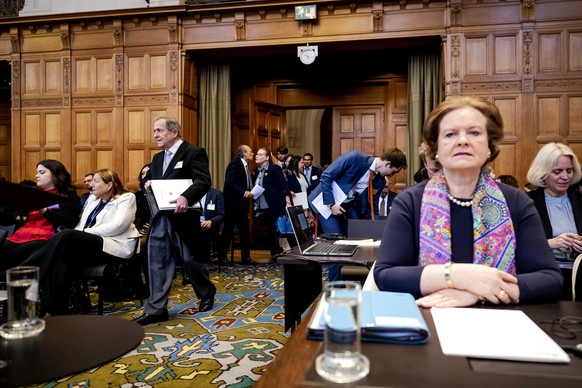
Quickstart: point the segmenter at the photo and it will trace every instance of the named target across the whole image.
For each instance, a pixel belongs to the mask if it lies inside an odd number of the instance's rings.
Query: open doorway
[[[302,155],[306,153],[311,153],[314,157],[313,164],[322,166],[329,163],[327,159],[327,151],[322,156],[321,138],[322,140],[322,125],[325,125],[324,120],[326,109],[289,109],[286,111],[287,147],[290,154],[298,155]]]

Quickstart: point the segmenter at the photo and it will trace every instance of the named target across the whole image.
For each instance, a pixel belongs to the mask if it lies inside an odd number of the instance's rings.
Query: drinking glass
[[[316,358],[316,370],[319,375],[328,380],[337,383],[348,383],[356,381],[366,376],[369,372],[369,359],[361,354],[360,331],[360,308],[362,295],[360,282],[350,281],[337,281],[326,284],[324,292],[324,301],[325,305],[324,314],[325,323],[324,336],[324,352]]]
[[[0,336],[9,339],[15,339],[28,337],[36,335],[42,332],[45,327],[45,322],[39,318],[39,268],[32,266],[20,266],[8,270],[6,277],[8,301],[8,321],[0,327]]]

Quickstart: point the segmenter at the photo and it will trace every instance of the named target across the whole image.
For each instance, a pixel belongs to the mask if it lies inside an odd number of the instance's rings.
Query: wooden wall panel
[[[488,53],[487,38],[483,37],[468,38],[465,43],[466,49],[466,59],[465,66],[467,75],[483,75],[487,74],[487,55]]]
[[[24,123],[25,126],[24,131],[23,147],[41,147],[41,121],[40,114],[36,113],[34,114],[25,114]]]
[[[75,112],[73,115],[74,139],[73,140],[75,146],[91,146],[91,137],[93,125],[92,124],[92,117],[91,112]]]
[[[27,179],[35,181],[36,170],[38,162],[44,159],[50,159],[47,157],[42,157],[40,151],[26,151],[23,156],[24,160],[23,161],[23,171],[22,178],[17,181]]]
[[[102,58],[97,60],[97,67],[96,76],[97,80],[96,83],[96,87],[97,91],[107,91],[112,92],[114,89],[114,66],[112,58]]]
[[[516,62],[519,57],[517,54],[517,44],[515,36],[495,36],[494,55],[495,57],[494,74],[515,74],[517,71],[517,66]]]
[[[537,133],[541,138],[548,137],[552,137],[558,141],[560,137],[560,130],[561,126],[560,119],[560,96],[548,96],[546,97],[539,97],[537,105],[537,120],[533,120],[538,123]]]
[[[538,69],[539,73],[558,73],[561,69],[561,62],[562,54],[561,37],[560,33],[545,33],[539,35],[539,46],[538,50],[539,58],[539,67]]]
[[[355,143],[355,138],[342,138],[339,143],[339,153],[340,155],[350,151],[354,149],[357,149],[357,145]]]
[[[167,88],[167,77],[168,73],[167,68],[167,57],[164,55],[157,55],[155,56],[151,56],[150,61],[149,71],[150,75],[150,86],[152,89],[159,88]]]
[[[144,149],[135,149],[137,150],[129,149],[127,156],[128,161],[127,165],[128,169],[128,174],[127,178],[124,183],[128,187],[139,187],[138,176],[144,164],[144,160],[151,160],[151,158],[147,159],[146,154]]]
[[[63,139],[61,133],[63,126],[61,120],[61,113],[46,113],[45,116],[45,146],[50,147],[55,147],[60,148],[62,145],[62,141]]]
[[[582,96],[572,96],[568,98],[568,135],[582,135]],[[582,154],[579,155],[582,157]]]
[[[145,73],[144,66],[144,57],[129,57],[128,60],[128,90],[141,90],[145,89],[144,80]]]
[[[496,176],[503,175],[515,175],[516,167],[516,144],[501,144],[499,147],[501,151],[500,153],[491,166],[494,170]],[[520,182],[521,186],[526,182]]]
[[[109,150],[97,150],[96,155],[96,169],[100,169],[107,168],[116,170],[123,170],[120,168],[116,168],[114,160],[114,155],[113,151]]]
[[[91,63],[91,59],[78,59],[74,61],[75,87],[75,91],[78,93],[89,92],[93,91],[92,78]]]
[[[73,182],[79,185],[83,184],[83,179],[86,174],[94,172],[97,170],[93,168],[92,157],[92,152],[89,150],[78,150],[73,152],[73,161],[74,171],[70,171],[73,175]]]
[[[518,103],[517,98],[495,98],[494,101],[495,104],[498,108],[502,116],[504,124],[504,135],[506,140],[509,138],[515,138],[518,132],[519,124],[521,117],[520,111],[518,109]]]
[[[138,111],[130,111],[127,113],[128,119],[128,123],[127,127],[128,131],[128,136],[127,140],[130,145],[137,143],[142,144],[146,143],[146,134],[146,128],[147,130],[145,113],[142,109]],[[147,133],[149,134],[149,130]]]
[[[569,34],[568,58],[569,56],[568,65],[568,71],[582,71],[582,32],[573,32]]]
[[[60,61],[46,61],[45,64],[44,80],[45,82],[45,92],[48,94],[60,94],[62,90],[61,79],[61,65]]]
[[[96,142],[96,146],[113,146],[113,141],[115,137],[114,132],[116,129],[114,123],[114,114],[110,111],[103,112],[96,112],[96,135],[97,133]],[[113,166],[113,163],[109,167]]]
[[[41,93],[40,74],[40,62],[26,62],[24,70],[24,79],[25,85],[24,89],[25,95],[35,94],[37,95]]]

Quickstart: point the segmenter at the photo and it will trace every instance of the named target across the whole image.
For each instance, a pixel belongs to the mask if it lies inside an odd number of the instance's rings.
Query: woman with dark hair
[[[135,224],[138,229],[142,234],[146,235],[148,229],[151,215],[150,210],[145,193],[144,182],[145,184],[145,177],[150,168],[151,163],[146,163],[142,168],[138,176],[138,180],[140,185],[140,190],[135,191],[134,193],[136,197],[136,213]]]
[[[80,200],[71,182],[71,176],[63,164],[56,160],[41,160],[37,165],[36,178],[36,185],[39,189],[53,193],[63,194],[69,198],[65,202],[30,212],[24,224],[15,231],[13,235],[7,238],[3,246],[0,246],[0,270],[4,270],[20,264],[24,260],[37,248],[54,235],[61,228],[73,228],[78,221],[81,210]]]
[[[302,157],[298,155],[294,155],[290,160],[286,169],[284,170],[290,192],[292,197],[295,197],[295,193],[302,192],[307,192],[308,184],[306,178],[303,174],[303,164]]]
[[[423,139],[428,145],[427,156],[438,161],[440,168],[432,177],[400,193],[394,200],[379,250],[374,272],[374,278],[380,290],[411,293],[418,298],[417,304],[423,307],[460,307],[488,301],[495,304],[521,303],[557,299],[562,287],[563,279],[545,238],[540,218],[531,200],[517,188],[495,182],[488,173],[486,167],[500,152],[498,144],[503,139],[503,120],[497,107],[488,101],[470,97],[450,98],[438,105],[429,115],[423,127]]]
[[[70,287],[75,274],[84,267],[106,263],[113,263],[130,258],[134,254],[139,234],[133,223],[136,209],[135,195],[125,190],[118,175],[110,169],[102,169],[95,172],[91,185],[92,193],[88,200],[80,220],[74,229],[66,229],[51,238],[31,255],[23,264],[40,266],[41,306],[43,311],[52,315],[67,313]]]

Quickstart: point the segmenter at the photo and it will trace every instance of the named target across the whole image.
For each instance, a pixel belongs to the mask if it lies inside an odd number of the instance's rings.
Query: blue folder
[[[378,291],[362,291],[362,303],[360,309],[361,337],[362,341],[404,344],[424,344],[429,340],[430,332],[412,294]],[[308,333],[308,339],[323,340],[325,321],[323,313],[325,308],[325,303],[322,298],[309,324]]]

